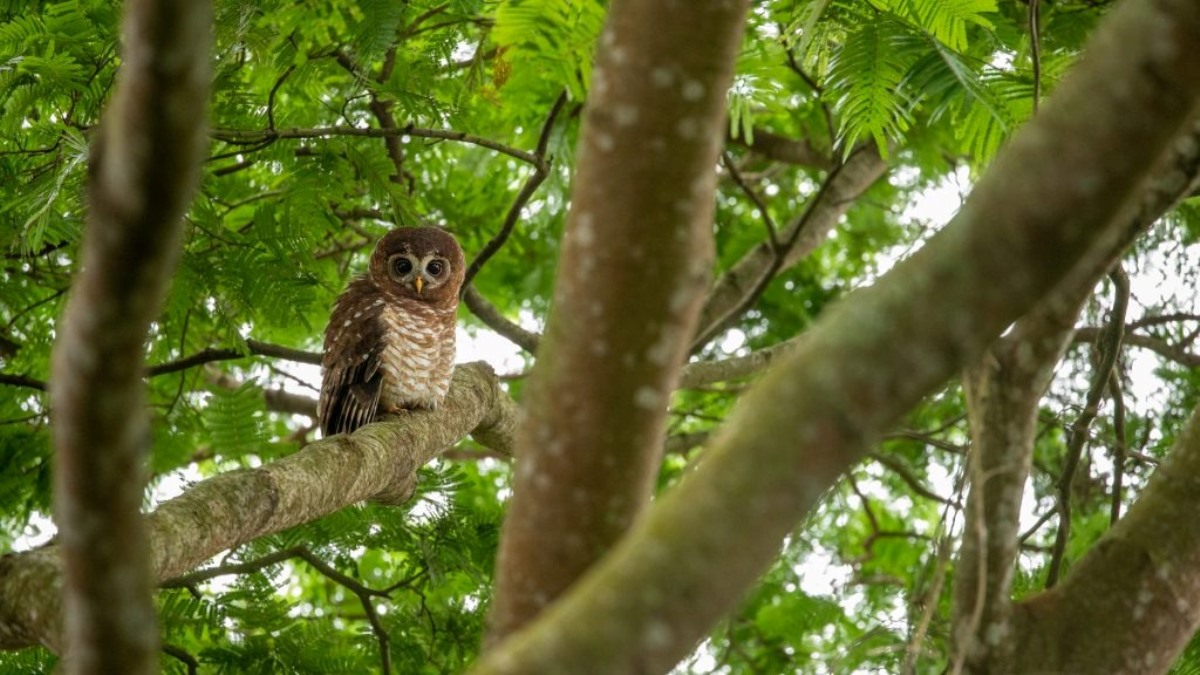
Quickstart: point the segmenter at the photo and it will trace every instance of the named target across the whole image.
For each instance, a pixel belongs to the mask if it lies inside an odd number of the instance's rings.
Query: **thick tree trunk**
[[[66,672],[78,672],[156,673],[158,635],[145,531],[140,514],[149,433],[144,406],[144,343],[151,322],[157,315],[179,252],[183,215],[195,190],[207,140],[204,121],[210,78],[211,5],[206,0],[179,3],[156,0],[129,0],[125,10],[121,71],[91,156],[87,224],[80,263],[54,349],[51,397],[55,450],[55,507],[65,571]]]
[[[615,0],[598,47],[597,66],[585,112],[579,162],[551,314],[524,404],[525,417],[518,434],[518,460],[513,497],[503,530],[497,572],[496,600],[490,616],[490,639],[501,638],[530,620],[611,548],[648,501],[659,462],[669,398],[679,376],[695,326],[712,261],[712,220],[717,158],[724,134],[725,102],[748,3],[743,0],[675,2]]]

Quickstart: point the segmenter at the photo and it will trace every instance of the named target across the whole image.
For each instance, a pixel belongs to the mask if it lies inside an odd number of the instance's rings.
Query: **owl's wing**
[[[383,304],[378,293],[356,281],[338,299],[326,331],[323,361],[323,379],[318,408],[318,418],[324,436],[350,432],[374,420],[382,387],[381,356],[384,349],[384,327],[381,317]]]

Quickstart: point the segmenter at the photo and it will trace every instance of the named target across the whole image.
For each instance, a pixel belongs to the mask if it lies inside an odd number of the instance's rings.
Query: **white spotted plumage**
[[[317,415],[324,434],[346,433],[374,420],[380,412],[436,408],[449,392],[455,352],[455,320],[459,289],[464,275],[462,251],[450,235],[436,228],[407,228],[392,231],[381,240],[372,256],[369,274],[354,279],[337,300],[325,335],[324,374]],[[397,259],[406,264],[403,270],[389,268]]]
[[[435,408],[448,392],[455,352],[455,340],[454,311],[410,304],[402,312],[398,307],[384,306],[378,319],[387,327],[384,332],[384,344],[380,359],[384,377],[380,401],[385,408]]]

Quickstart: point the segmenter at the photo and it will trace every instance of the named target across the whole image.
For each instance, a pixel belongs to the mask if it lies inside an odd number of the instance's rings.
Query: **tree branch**
[[[826,177],[821,189],[801,215],[795,219],[779,234],[782,241],[790,242],[787,256],[777,263],[769,245],[761,244],[749,251],[720,277],[710,290],[698,325],[704,328],[697,335],[716,335],[716,328],[736,315],[740,308],[748,307],[747,298],[752,298],[760,285],[771,280],[765,276],[774,265],[776,273],[793,265],[808,255],[822,242],[855,200],[883,175],[887,166],[872,145],[858,147]]]
[[[216,554],[256,538],[307,522],[365,499],[402,500],[412,493],[418,468],[469,434],[486,447],[511,455],[510,439],[516,422],[516,408],[486,364],[467,364],[456,368],[450,393],[437,411],[416,411],[364,427],[351,435],[340,435],[312,443],[294,454],[258,468],[225,473],[202,482],[162,505],[146,518],[150,535],[150,560],[154,579],[167,580],[185,573]],[[14,649],[40,643],[54,649],[60,648],[61,606],[55,590],[62,582],[58,546],[0,557],[0,649]]]
[[[1198,408],[1170,452],[1127,513],[1073,567],[1059,586],[1017,604],[1014,616],[1014,641],[1022,647],[1015,652],[1012,672],[1054,672],[1099,675],[1116,672],[1165,673],[1192,636],[1200,620],[1195,608],[1200,598],[1200,534],[1195,526],[1195,515],[1200,506],[1196,478],[1200,473],[1200,412]]]
[[[285,139],[311,139],[337,137],[354,137],[381,138],[409,136],[413,137],[455,141],[480,146],[515,158],[534,166],[538,166],[538,158],[533,154],[498,142],[461,131],[421,128],[409,124],[399,128],[349,127],[298,128],[256,130],[212,129],[211,136],[216,140],[237,145],[259,145]]]
[[[1049,588],[1057,584],[1071,528],[1071,495],[1076,471],[1089,435],[1089,427],[1098,413],[1099,405],[1112,378],[1124,335],[1125,316],[1130,298],[1130,286],[1128,278],[1119,266],[1110,277],[1113,281],[1115,298],[1109,323],[1098,346],[1099,354],[1083,410],[1069,429],[1063,470],[1057,482],[1059,522],[1045,586]]]
[[[593,85],[585,106],[577,174],[555,286],[555,303],[523,401],[525,416],[518,432],[519,463],[497,562],[496,598],[489,617],[489,641],[502,638],[533,618],[614,544],[649,500],[664,440],[668,398],[678,378],[699,310],[713,252],[711,228],[717,163],[723,131],[725,103],[748,1],[701,0],[682,13],[654,0],[626,0],[611,7],[598,49]]]
[[[478,664],[474,672],[664,672],[685,655],[777,555],[780,543],[837,477],[861,455],[869,443],[960,368],[974,360],[1005,329],[1096,254],[1096,247],[1118,236],[1139,187],[1200,100],[1200,52],[1182,47],[1200,42],[1200,9],[1188,0],[1161,0],[1120,4],[1095,33],[1088,53],[1033,120],[1010,140],[953,221],[918,252],[886,273],[873,288],[859,290],[822,315],[798,349],[770,371],[738,402],[723,431],[709,443],[704,460],[647,512],[596,567],[531,625],[496,648]],[[1188,468],[1173,484],[1191,487]],[[611,588],[632,589],[615,597]],[[1033,666],[1024,672],[1056,670]]]
[[[809,139],[797,140],[761,129],[754,129],[752,141],[747,141],[740,128],[730,133],[729,140],[761,156],[774,161],[826,171],[831,170],[837,163],[828,153],[817,148]]]
[[[531,354],[537,353],[541,336],[534,332],[528,331],[506,317],[493,305],[477,291],[473,285],[466,288],[463,300],[472,313],[490,328]]]
[[[197,185],[206,145],[204,113],[207,108],[212,10],[209,2],[174,3],[161,0],[131,0],[125,5],[121,72],[90,158],[87,222],[80,265],[53,350],[51,400],[56,455],[55,510],[61,536],[65,579],[47,590],[63,589],[67,673],[157,673],[157,617],[152,599],[145,529],[140,517],[144,447],[148,437],[142,379],[144,344],[151,321],[157,316],[180,249],[183,215]]]
[[[543,125],[536,148],[533,155],[537,160],[534,172],[522,187],[506,215],[499,232],[487,242],[468,266],[463,284],[464,295],[475,277],[487,262],[507,241],[520,217],[522,211],[532,196],[549,175],[550,162],[546,155],[551,132],[556,121],[567,100],[567,92],[563,91],[556,99]]]
[[[1200,368],[1200,354],[1193,353],[1157,337],[1137,334],[1126,334],[1123,340],[1123,344],[1148,349],[1169,360],[1189,368]],[[1096,327],[1081,327],[1075,332],[1074,344],[1091,345],[1104,329]]]
[[[972,482],[968,506],[968,522],[982,521],[982,538],[964,537],[955,585],[953,649],[955,663],[965,665],[969,670],[988,671],[1008,662],[1013,650],[1021,647],[1011,640],[1011,573],[1018,549],[1029,535],[1018,532],[1018,519],[1034,447],[1038,404],[1069,341],[1080,311],[1098,281],[1131,244],[1183,196],[1200,177],[1200,121],[1173,144],[1172,152],[1159,165],[1139,206],[1108,247],[1075,274],[1036,309],[1017,321],[1011,333],[997,341],[984,359],[969,370],[965,381],[973,433],[972,474],[981,477],[981,483]]]

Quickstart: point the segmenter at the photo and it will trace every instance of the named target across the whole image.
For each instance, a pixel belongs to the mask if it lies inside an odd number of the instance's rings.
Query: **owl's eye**
[[[393,268],[396,274],[400,276],[404,276],[410,273],[413,268],[413,262],[407,258],[399,257],[393,263]]]
[[[438,276],[444,271],[444,263],[437,260],[432,260],[426,266],[426,271],[433,276]]]

